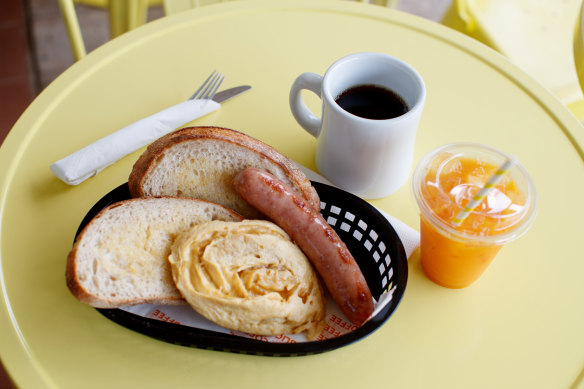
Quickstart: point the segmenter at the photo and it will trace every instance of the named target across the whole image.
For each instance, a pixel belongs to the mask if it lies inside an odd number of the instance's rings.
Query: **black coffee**
[[[360,85],[352,87],[341,93],[335,100],[340,107],[352,114],[363,118],[379,120],[394,118],[405,114],[409,108],[403,98],[396,93],[383,87],[367,84],[369,85]]]

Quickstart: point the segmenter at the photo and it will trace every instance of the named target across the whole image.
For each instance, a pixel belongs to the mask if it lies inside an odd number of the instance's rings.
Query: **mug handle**
[[[308,108],[302,98],[301,93],[303,89],[309,90],[321,97],[321,90],[323,77],[314,73],[306,72],[297,77],[292,86],[290,92],[289,102],[292,113],[297,122],[309,133],[315,137],[318,137],[322,127],[322,119],[313,114]]]

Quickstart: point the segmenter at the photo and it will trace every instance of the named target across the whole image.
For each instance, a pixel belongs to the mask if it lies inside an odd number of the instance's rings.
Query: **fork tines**
[[[211,74],[205,81],[189,99],[189,100],[196,99],[211,99],[213,98],[224,79],[224,75],[214,70]]]

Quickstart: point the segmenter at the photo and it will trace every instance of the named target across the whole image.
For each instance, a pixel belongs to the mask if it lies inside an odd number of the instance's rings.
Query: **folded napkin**
[[[250,335],[235,331],[231,331],[217,325],[195,312],[189,305],[170,306],[149,304],[142,304],[133,306],[121,307],[125,311],[146,318],[166,321],[200,329],[223,333],[229,333],[249,338]],[[416,250],[420,242],[420,234],[411,227],[394,217],[378,209],[390,222],[401,240],[406,252],[407,258]],[[327,298],[326,319],[327,324],[333,328],[334,335],[327,334],[327,337],[339,336],[351,331],[352,327],[345,318],[343,314],[331,298]],[[298,334],[285,337],[256,337],[254,338],[277,343],[287,342],[287,338],[297,342],[307,342],[305,334]],[[375,305],[373,316],[377,315],[384,307],[392,301],[394,288],[381,295],[379,300]],[[300,165],[300,167],[309,179],[329,185],[333,185],[325,178],[311,170]],[[346,325],[338,325],[339,318],[343,319]]]
[[[69,185],[76,185],[95,175],[105,168],[129,154],[151,143],[162,136],[193,120],[208,114],[218,109],[220,104],[211,100],[188,100],[136,122],[116,132],[111,134],[80,150],[52,164],[50,168],[54,175]]]

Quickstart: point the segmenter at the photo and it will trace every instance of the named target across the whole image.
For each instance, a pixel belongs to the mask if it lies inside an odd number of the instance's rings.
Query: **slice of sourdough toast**
[[[319,197],[308,179],[295,163],[271,147],[241,132],[219,127],[187,127],[169,134],[152,143],[135,163],[128,181],[130,192],[133,197],[154,196],[174,196],[198,198],[216,202],[225,206],[248,218],[259,218],[261,214],[245,202],[235,191],[233,181],[236,174],[245,168],[254,167],[266,170],[283,181],[303,196],[313,208],[320,210]]]
[[[71,251],[68,256],[66,274],[67,285],[74,296],[82,302],[98,308],[112,308],[143,303],[162,304],[183,304],[184,300],[174,284],[168,259],[173,241],[176,236],[198,224],[214,220],[231,221],[241,221],[242,217],[234,212],[216,203],[194,199],[166,197],[132,199],[115,203],[105,208],[85,226],[78,236]]]

